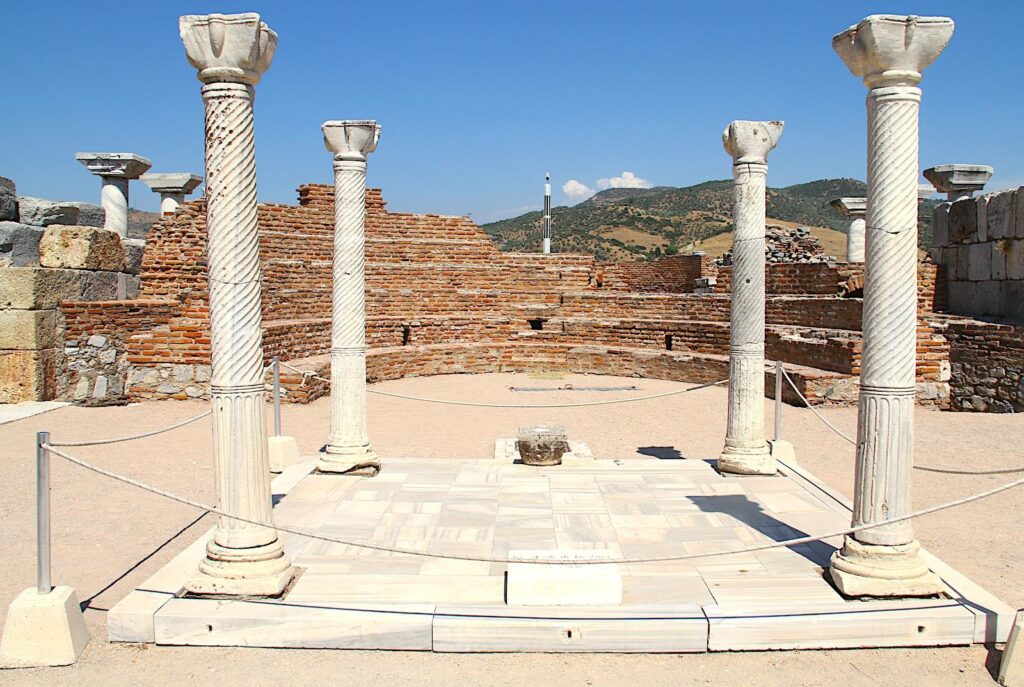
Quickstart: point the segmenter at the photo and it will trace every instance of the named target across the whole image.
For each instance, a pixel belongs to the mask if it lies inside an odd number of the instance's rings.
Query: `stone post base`
[[[75,663],[89,641],[90,637],[74,590],[66,586],[56,586],[47,594],[39,594],[35,586],[20,593],[9,607],[0,648],[0,663],[5,667],[32,667],[69,665]]]
[[[777,471],[777,466],[767,444],[759,449],[739,449],[727,447],[720,456],[717,464],[718,472],[742,475],[775,475]]]
[[[792,443],[786,440],[777,439],[767,441],[770,454],[773,460],[788,463],[796,463],[795,449]]]
[[[186,581],[184,586],[188,592],[199,595],[211,595],[273,597],[281,595],[294,575],[290,557],[285,554],[279,540],[275,540],[272,544],[248,549],[229,549],[218,545],[212,541],[207,545],[207,556],[200,562],[198,572]]]
[[[270,472],[275,473],[279,473],[300,461],[300,454],[297,442],[294,437],[281,435],[268,437],[268,453]]]
[[[1024,686],[1024,639],[1024,611],[1018,611],[1002,656],[998,678],[998,682],[1005,687],[1019,687]]]
[[[379,473],[381,469],[380,460],[369,445],[352,449],[339,449],[329,445],[319,452],[316,470],[321,473],[342,474],[351,474],[373,476]]]
[[[937,595],[943,591],[943,586],[938,576],[928,570],[919,555],[920,545],[916,540],[904,545],[866,545],[847,535],[842,549],[833,554],[830,563],[829,575],[840,593],[849,597],[920,597]]]

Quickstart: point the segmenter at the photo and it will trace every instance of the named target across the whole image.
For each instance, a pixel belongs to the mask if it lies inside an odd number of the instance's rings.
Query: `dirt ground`
[[[53,459],[53,574],[55,583],[72,585],[87,608],[85,616],[94,638],[77,665],[65,668],[0,671],[0,685],[296,685],[341,683],[347,685],[578,685],[814,685],[833,683],[851,687],[880,683],[927,686],[992,684],[1000,653],[996,647],[663,655],[444,654],[389,652],[192,648],[107,643],[104,612],[212,524],[190,509]],[[369,401],[371,439],[381,457],[484,457],[492,454],[494,438],[514,435],[518,425],[550,421],[566,425],[572,437],[587,441],[597,457],[628,457],[639,454],[687,458],[715,458],[724,440],[726,390],[713,388],[684,395],[630,404],[554,410],[508,410],[435,405],[371,395]],[[0,426],[0,479],[7,485],[0,503],[0,535],[7,564],[0,573],[0,621],[15,594],[34,583],[34,434],[50,430],[55,441],[109,437],[155,429],[202,412],[208,404],[196,402],[159,402],[107,408],[68,407]],[[1013,606],[1024,606],[1018,533],[1024,521],[1024,490],[1014,490],[958,509],[934,514],[916,522],[917,534],[926,547]],[[681,387],[665,381],[570,375],[558,379],[496,373],[407,379],[379,384],[375,388],[440,398],[517,403],[575,402],[656,393]],[[1024,467],[1024,416],[967,414],[919,410],[916,416],[917,464],[939,470],[988,471]],[[211,503],[213,492],[209,421],[204,420],[167,434],[138,441],[70,450],[75,455],[172,491]],[[795,444],[799,463],[849,497],[853,482],[853,449],[807,411],[785,406],[783,435]],[[1012,480],[1018,475],[966,475],[914,470],[915,508],[943,502]],[[329,420],[328,398],[306,406],[284,406],[284,432],[296,436],[303,451],[311,454],[325,441]],[[582,386],[639,386],[639,391],[514,392],[509,386],[555,387],[567,383]],[[825,409],[826,418],[848,433],[855,433],[856,409]],[[771,401],[765,402],[767,426],[771,428]]]

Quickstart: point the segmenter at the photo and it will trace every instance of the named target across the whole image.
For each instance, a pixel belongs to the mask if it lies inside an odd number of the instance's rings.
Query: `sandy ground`
[[[179,648],[107,643],[104,612],[190,542],[212,522],[189,509],[53,459],[53,566],[55,582],[75,587],[94,638],[78,664],[68,668],[0,671],[0,685],[238,685],[323,684],[512,685],[565,683],[571,685],[665,684],[682,685],[873,685],[883,680],[902,685],[990,685],[1001,652],[995,647],[680,655],[452,655],[406,652],[384,652]],[[419,403],[372,395],[369,400],[371,438],[380,456],[477,458],[491,455],[495,437],[514,436],[517,426],[545,421],[566,424],[572,437],[587,441],[597,457],[629,457],[637,453],[686,458],[716,457],[724,436],[726,390],[714,388],[674,397],[624,405],[556,410],[470,408]],[[204,411],[206,403],[164,402],[109,408],[68,407],[0,426],[0,478],[6,486],[0,505],[0,535],[7,564],[0,575],[0,615],[19,591],[34,582],[34,433],[46,429],[57,440],[101,438],[159,428]],[[1019,584],[1023,556],[1017,541],[1023,518],[1024,491],[1012,491],[965,507],[928,516],[916,524],[922,544],[1012,605],[1024,607],[1024,589]],[[441,398],[519,403],[581,401],[655,393],[681,387],[665,381],[568,375],[560,380],[503,374],[409,379],[379,384],[375,388]],[[1024,416],[945,413],[920,410],[916,417],[917,464],[948,470],[997,470],[1024,466]],[[71,450],[76,455],[203,502],[213,502],[209,423],[205,420],[164,435],[134,442]],[[794,442],[801,464],[849,497],[852,489],[853,448],[826,428],[808,411],[785,407],[784,436]],[[1014,479],[1014,475],[960,475],[914,470],[916,507],[942,502]],[[327,398],[307,406],[284,406],[284,431],[297,437],[302,450],[312,453],[324,442],[330,418]],[[637,392],[512,392],[509,385],[556,387],[567,382],[580,386],[638,385]],[[855,408],[824,410],[830,421],[852,435],[856,422]],[[764,407],[771,428],[771,401]]]

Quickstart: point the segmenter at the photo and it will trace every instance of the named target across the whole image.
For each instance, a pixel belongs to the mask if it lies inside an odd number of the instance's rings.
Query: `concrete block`
[[[18,211],[16,191],[15,185],[13,181],[4,177],[0,177],[0,221],[18,221]]]
[[[977,282],[975,292],[975,314],[981,316],[998,316],[1001,311],[1001,282],[989,280],[990,281]]]
[[[57,337],[55,310],[0,310],[0,349],[11,350],[38,350],[56,347]]]
[[[987,196],[987,234],[989,239],[999,239],[1013,236],[1015,229],[1016,203],[1017,199],[1015,190],[1005,190]]]
[[[955,314],[971,315],[975,314],[975,283],[967,281],[953,281],[948,283],[948,294],[950,311]]]
[[[75,223],[81,226],[89,226],[101,228],[105,226],[105,211],[101,206],[89,203],[81,202],[67,202],[63,204],[78,208],[79,212],[78,221]]]
[[[40,243],[40,265],[45,267],[98,270],[118,272],[123,270],[125,261],[125,252],[119,235],[113,231],[91,227],[57,225],[47,228]]]
[[[1024,324],[1024,280],[1008,280],[999,283],[1001,292],[999,309],[1001,318],[1008,320],[1012,322]]]
[[[951,243],[969,243],[977,233],[977,210],[973,199],[967,198],[962,198],[950,204],[949,223],[949,235]]]
[[[608,559],[613,557],[613,552],[605,550],[532,550],[528,551],[509,551],[506,586],[506,603],[510,606],[619,606],[622,602],[622,585],[621,574],[617,564],[553,565],[513,562],[517,560],[544,560],[551,559],[563,561]]]
[[[15,222],[1,221],[0,226],[0,267],[17,267],[38,265],[39,261],[39,246],[43,233],[43,229]]]
[[[280,435],[282,436],[268,436],[268,442],[270,471],[273,473],[280,473],[287,468],[300,462],[301,458],[298,445],[296,439],[290,436]]]
[[[967,278],[971,281],[985,281],[991,279],[992,248],[990,243],[973,243],[968,248],[968,273]]]
[[[89,641],[90,637],[74,589],[64,586],[56,586],[48,594],[41,594],[33,587],[25,590],[18,595],[9,607],[2,640],[0,644],[0,659],[6,667],[33,667],[70,665],[76,662]]]
[[[0,351],[0,403],[16,403],[28,401],[54,400],[57,391],[56,375],[57,349],[45,350],[8,350]]]
[[[17,196],[19,221],[24,224],[42,227],[54,225],[77,225],[79,216],[79,209],[73,205],[39,198],[24,196]]]
[[[128,239],[126,238],[121,240],[125,251],[125,266],[124,271],[133,275],[138,275],[140,272],[143,255],[146,243],[145,239]]]
[[[1005,244],[1006,279],[1024,279],[1024,240],[1009,240]]]

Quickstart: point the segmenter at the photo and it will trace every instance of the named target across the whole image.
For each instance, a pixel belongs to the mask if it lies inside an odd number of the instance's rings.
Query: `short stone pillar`
[[[139,178],[153,191],[159,194],[161,199],[160,210],[161,215],[173,214],[185,199],[203,180],[203,176],[187,173],[146,173]]]
[[[853,73],[867,85],[868,153],[866,268],[863,311],[863,350],[859,403],[853,526],[875,523],[903,515],[911,510],[910,486],[913,461],[913,414],[915,401],[917,304],[918,127],[921,71],[941,53],[953,33],[953,22],[949,18],[874,15],[832,38],[834,48]],[[830,575],[840,592],[849,596],[924,596],[939,593],[942,584],[922,560],[910,520],[849,534],[831,560]]]
[[[846,262],[851,263],[864,263],[865,236],[866,198],[843,197],[832,200],[830,204],[836,211],[850,220],[848,231]]]
[[[266,523],[273,519],[267,449],[261,307],[261,276],[258,235],[253,112],[254,85],[271,63],[278,37],[253,13],[232,15],[182,16],[178,24],[189,62],[198,69],[206,115],[206,146],[208,261],[211,332],[213,437],[217,500],[222,510]],[[294,574],[275,529],[221,517],[196,575],[184,583],[192,593],[265,596],[280,595]]]
[[[764,426],[765,368],[765,236],[767,155],[776,145],[783,131],[783,122],[733,121],[722,134],[725,149],[733,159],[733,215],[735,227],[733,241],[733,276],[732,280],[727,434],[724,449],[718,461],[719,471],[740,474],[773,475],[777,469],[765,437]]]
[[[76,159],[92,173],[101,177],[102,181],[101,198],[101,206],[105,212],[105,221],[104,228],[115,231],[122,237],[127,237],[129,198],[129,181],[138,178],[151,167],[151,160],[132,153],[80,152],[75,155]]]
[[[984,165],[962,164],[946,164],[925,169],[923,174],[939,193],[947,193],[947,200],[952,201],[965,197],[970,197],[976,192],[982,190],[994,172],[993,167]]]
[[[538,426],[519,428],[516,445],[523,464],[535,466],[552,466],[561,464],[563,455],[570,450],[566,428],[562,426]]]
[[[333,266],[331,374],[331,422],[328,443],[320,455],[317,467],[322,472],[340,473],[366,469],[379,472],[380,466],[368,437],[366,389],[365,298],[365,183],[367,155],[375,150],[380,134],[380,126],[372,120],[326,121],[322,126],[326,148],[332,152],[335,183],[335,220]]]

